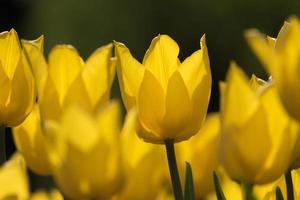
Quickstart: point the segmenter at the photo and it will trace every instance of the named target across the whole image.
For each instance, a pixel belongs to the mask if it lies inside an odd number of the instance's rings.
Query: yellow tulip
[[[41,124],[40,109],[36,103],[32,111],[22,124],[14,128],[13,129],[13,135],[16,146],[18,150],[24,157],[26,161],[27,166],[34,172],[41,175],[50,175],[51,171],[51,167],[49,161],[48,155],[46,151],[45,141],[45,137],[42,131]]]
[[[120,107],[116,102],[112,102],[101,109],[95,116],[86,111],[78,106],[71,106],[65,109],[59,121],[54,121],[50,120],[45,122],[46,138],[47,147],[52,167],[53,176],[63,193],[70,198],[79,199],[90,199],[94,198],[101,199],[106,199],[112,196],[121,189],[123,183],[124,175],[123,174],[124,170],[121,153],[120,136]]]
[[[270,182],[277,179],[286,172],[293,160],[295,148],[299,135],[297,130],[298,126],[288,115],[281,104],[276,88],[271,84],[266,83],[262,86],[262,81],[258,81],[253,75],[249,85],[248,79],[238,67],[233,63],[231,66],[226,78],[226,83],[221,84],[221,127],[222,133],[220,138],[219,151],[219,157],[226,170],[232,178],[253,183],[262,184]]]
[[[146,141],[153,143],[161,143],[169,139],[178,142],[185,140],[197,133],[206,115],[211,89],[211,75],[208,54],[205,42],[205,35],[201,40],[201,49],[195,52],[181,63],[178,58],[179,48],[176,42],[166,35],[160,35],[153,39],[149,48],[143,60],[142,64],[133,58],[128,49],[121,43],[115,42],[117,61],[117,71],[123,100],[127,109],[128,110],[135,106],[137,107],[138,117],[138,135]]]
[[[199,133],[193,137],[189,140],[178,144],[177,148],[177,152],[179,163],[179,165],[183,165],[181,175],[184,175],[184,167],[185,161],[189,162],[192,167],[194,183],[196,195],[196,199],[201,199],[209,193],[214,190],[213,176],[212,175],[214,170],[217,170],[219,165],[217,153],[218,148],[218,144],[220,132],[220,123],[219,114],[212,114],[207,117],[205,122]],[[184,181],[184,176],[180,179]]]
[[[23,200],[27,200],[29,196],[29,188],[27,178],[25,162],[23,158],[20,154],[16,154],[0,168],[0,199],[12,199]]]
[[[295,18],[291,18],[289,23],[285,22],[278,35],[276,40],[265,36],[261,34],[256,30],[250,30],[246,33],[246,37],[250,45],[258,57],[259,57],[267,71],[272,75],[278,87],[282,101],[285,107],[292,117],[300,121],[300,92],[300,81],[299,77],[300,67],[300,41],[299,37],[300,33],[300,23],[299,19]]]
[[[111,85],[114,79],[115,71],[115,61],[111,58],[113,45],[109,44],[98,49],[84,62],[76,50],[76,49],[69,45],[58,45],[51,49],[47,63],[42,53],[37,46],[27,41],[23,41],[23,44],[27,52],[32,65],[34,77],[35,77],[38,91],[38,98],[43,118],[48,119],[57,120],[61,114],[62,108],[68,105],[77,104],[89,111],[95,111],[105,103],[109,98]]]
[[[12,127],[19,125],[26,117],[31,111],[35,100],[35,89],[33,76],[31,71],[30,66],[25,53],[20,44],[17,33],[13,29],[8,32],[4,32],[0,33],[0,88],[1,86],[0,95],[0,125]]]
[[[136,113],[133,108],[127,115],[125,124],[123,129],[121,135],[123,150],[123,157],[126,163],[126,175],[127,179],[125,183],[124,187],[120,193],[116,196],[114,200],[125,200],[123,199],[138,200],[142,199],[145,200],[152,200],[156,198],[160,193],[163,188],[167,188],[171,189],[168,183],[169,174],[168,169],[166,163],[167,163],[166,159],[165,150],[162,146],[151,144],[147,144],[139,139],[135,131],[136,117]],[[155,164],[155,171],[153,168],[153,164]]]

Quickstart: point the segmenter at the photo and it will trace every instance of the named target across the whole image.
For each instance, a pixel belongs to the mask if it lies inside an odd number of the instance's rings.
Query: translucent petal
[[[120,43],[116,42],[115,43],[115,52],[117,59],[117,72],[123,100],[125,104],[127,110],[128,110],[136,105],[136,98],[138,94],[139,88],[143,78],[144,73],[144,69],[143,65],[139,63],[136,59],[134,59],[130,53],[129,49],[124,45]]]
[[[115,68],[111,64],[110,57],[111,59],[113,46],[112,44],[108,44],[108,45],[101,47],[98,49],[87,59],[86,64],[82,72],[82,76],[85,84],[85,86],[88,92],[88,96],[90,97],[93,108],[98,103],[102,96],[110,90],[110,88],[112,80],[111,75],[113,78],[114,74],[111,74],[112,69],[111,68],[111,67]]]
[[[56,89],[58,92],[59,98],[59,102],[62,104],[63,101],[68,89],[73,82],[77,77],[81,71],[83,67],[84,64],[82,60],[75,49],[71,46],[67,45],[59,45],[52,49],[49,55],[49,75],[53,81]]]
[[[142,81],[137,102],[137,107],[139,119],[143,128],[146,130],[150,130],[155,134],[160,137],[162,138],[164,137],[159,134],[163,133],[161,131],[161,124],[165,111],[165,94],[160,84],[153,74],[150,71],[146,70],[145,72],[143,81]]]
[[[168,82],[166,98],[165,103],[166,112],[164,116],[162,126],[164,135],[162,137],[165,139],[173,139],[177,140],[177,139],[185,136],[183,133],[187,126],[189,121],[191,120],[192,107],[191,100],[187,88],[179,71],[175,71]],[[157,98],[154,94],[153,96]]]
[[[15,30],[13,29],[12,29],[8,32],[4,32],[0,33],[0,59],[4,71],[7,75],[10,81],[13,77],[21,56],[21,49],[18,36]]]
[[[203,78],[204,76],[208,76],[211,77],[210,67],[208,54],[206,45],[205,36],[205,34],[201,39],[201,50],[199,50],[195,52],[189,57],[185,59],[181,65],[180,64],[179,70],[187,86],[190,95],[191,97],[193,93],[196,88]]]
[[[147,70],[151,71],[152,73],[160,83],[164,89],[166,89],[168,80],[176,69],[178,68],[178,60],[179,48],[177,44],[173,39],[166,35],[159,35],[153,39],[149,48],[147,51],[143,60],[143,63]]]

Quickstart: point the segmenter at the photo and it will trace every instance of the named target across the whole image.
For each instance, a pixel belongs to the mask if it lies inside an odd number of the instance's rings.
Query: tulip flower
[[[189,140],[178,144],[177,150],[176,152],[178,156],[179,161],[179,165],[183,165],[186,161],[190,163],[192,167],[195,191],[197,199],[203,199],[206,195],[214,190],[214,185],[212,176],[213,172],[219,168],[218,156],[217,152],[220,133],[220,123],[219,114],[212,114],[207,117],[205,122],[199,133],[197,134]],[[184,166],[182,166],[181,174],[184,175]],[[180,180],[184,180],[183,178]]]
[[[121,43],[115,42],[117,61],[117,71],[123,100],[127,110],[137,106],[138,124],[138,135],[147,142],[156,143],[163,143],[167,140],[178,142],[185,140],[197,133],[206,115],[211,89],[211,75],[208,54],[205,42],[205,35],[201,39],[201,49],[195,52],[181,63],[178,58],[179,48],[176,42],[166,35],[159,35],[153,39],[149,48],[145,55],[142,64],[133,58],[128,49]]]
[[[49,120],[45,122],[46,140],[47,147],[49,154],[50,161],[52,165],[52,174],[58,185],[64,194],[68,197],[74,199],[108,199],[121,189],[124,177],[124,167],[121,154],[120,135],[120,107],[115,101],[103,107],[95,116],[88,112],[84,109],[75,105],[65,108],[61,117],[58,121]]]
[[[29,197],[29,188],[27,178],[25,162],[23,158],[20,154],[14,154],[11,159],[4,164],[0,169],[0,199],[9,199],[11,198],[21,200],[27,200]]]
[[[250,45],[258,57],[261,61],[266,70],[271,74],[275,81],[277,86],[283,103],[286,109],[292,117],[299,121],[300,121],[300,92],[300,81],[299,77],[300,65],[300,42],[299,38],[300,30],[300,23],[299,19],[295,18],[291,18],[289,22],[285,22],[278,35],[276,39],[270,38],[265,36],[261,34],[256,30],[250,30],[246,32],[246,37]]]
[[[41,123],[42,123],[40,115],[40,109],[36,103],[32,111],[22,124],[14,128],[13,129],[13,135],[16,146],[18,150],[24,157],[27,165],[31,170],[37,174],[42,175],[51,175],[51,167],[46,149],[45,138],[43,131],[42,133]]]
[[[136,113],[133,108],[127,115],[123,130],[122,129],[121,138],[123,150],[123,157],[126,164],[126,170],[125,170],[127,179],[125,183],[124,187],[120,193],[116,196],[114,200],[124,200],[122,199],[139,200],[141,199],[146,200],[151,200],[156,199],[156,197],[160,195],[162,188],[165,188],[171,190],[170,185],[168,185],[168,170],[166,164],[166,158],[163,146],[160,146],[152,144],[147,144],[139,139],[135,131],[136,117]],[[155,171],[153,168],[153,164],[155,164]]]
[[[114,60],[111,58],[112,54],[112,44],[109,44],[98,49],[84,62],[74,47],[67,45],[58,45],[51,49],[47,63],[41,51],[39,51],[37,46],[27,41],[23,41],[23,44],[28,54],[33,69],[33,73],[36,81],[38,93],[38,98],[43,118],[48,119],[57,120],[61,114],[62,108],[68,105],[77,104],[89,111],[95,111],[108,101],[110,93],[110,89],[113,81],[114,80],[115,70]]]
[[[4,32],[0,33],[0,88],[1,86],[0,95],[0,125],[11,127],[19,125],[26,117],[31,111],[35,100],[35,89],[33,76],[31,72],[29,63],[26,57],[26,55],[20,44],[16,31],[12,29],[12,30],[8,32]]]
[[[221,127],[222,133],[220,138],[219,157],[223,165],[230,176],[237,180],[260,184],[268,183],[277,179],[286,172],[290,165],[294,156],[296,146],[299,133],[292,127],[296,126],[294,121],[288,115],[285,111],[280,101],[279,95],[273,84],[263,83],[263,81],[258,81],[254,75],[249,83],[247,78],[239,68],[233,62],[226,77],[226,83],[221,84]]]

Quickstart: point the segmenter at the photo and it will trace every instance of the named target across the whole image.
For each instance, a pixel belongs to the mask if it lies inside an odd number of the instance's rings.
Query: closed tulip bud
[[[55,180],[62,191],[67,197],[75,199],[108,199],[121,189],[124,177],[123,173],[124,169],[121,153],[120,134],[120,111],[119,104],[112,102],[101,109],[97,114],[93,115],[78,106],[71,106],[65,109],[59,121],[49,121],[45,123],[47,147],[52,165],[52,172]]]
[[[115,73],[115,61],[111,58],[113,45],[109,44],[98,49],[84,62],[76,50],[76,49],[69,45],[57,45],[51,50],[47,62],[42,53],[37,46],[29,42],[25,41],[23,43],[32,65],[34,77],[35,77],[38,91],[38,98],[43,118],[48,119],[57,120],[61,114],[62,108],[68,105],[76,104],[88,111],[96,111],[98,109],[109,100],[110,92]]]
[[[213,176],[212,178],[213,171],[217,170],[219,166],[217,150],[218,150],[218,145],[220,133],[220,123],[219,114],[212,114],[207,117],[205,122],[199,133],[193,137],[189,140],[181,143],[177,145],[177,153],[179,161],[179,165],[183,165],[186,161],[190,163],[192,167],[195,191],[197,199],[203,199],[206,195],[214,190]],[[184,176],[184,166],[181,166],[182,170]],[[180,180],[184,180],[183,176]]]
[[[139,200],[141,199],[146,200],[152,200],[156,198],[160,193],[163,188],[170,189],[170,186],[168,184],[168,175],[169,177],[166,161],[165,151],[163,146],[159,146],[152,144],[148,144],[142,141],[137,135],[135,131],[136,117],[136,113],[133,108],[127,115],[125,124],[121,134],[121,138],[123,150],[123,157],[126,164],[126,176],[127,178],[124,187],[120,193],[116,196],[114,200],[124,200],[122,199]],[[155,164],[155,171],[153,168],[153,164]],[[147,186],[144,184],[147,183]]]
[[[295,147],[297,143],[298,133],[290,126],[294,126],[294,122],[288,115],[281,104],[277,91],[273,84],[263,83],[262,81],[258,81],[256,77],[252,77],[249,85],[248,79],[233,62],[226,78],[226,83],[221,84],[221,127],[222,133],[220,139],[219,157],[226,170],[232,178],[253,183],[261,184],[270,182],[279,178],[289,167],[293,161]]]
[[[0,124],[5,126],[12,127],[19,125],[26,117],[31,111],[35,100],[35,89],[33,76],[31,72],[30,66],[25,53],[20,44],[17,33],[13,29],[8,32],[4,32],[0,33],[0,88],[1,86],[0,95]]]
[[[42,123],[40,115],[40,109],[36,103],[32,111],[22,124],[14,128],[13,129],[13,135],[16,146],[18,150],[24,157],[27,165],[31,170],[37,174],[42,175],[49,175],[51,172],[51,167],[49,161],[48,155],[46,150],[44,133],[42,132],[41,123]]]
[[[179,48],[176,42],[166,35],[160,35],[153,39],[149,48],[145,55],[142,64],[133,58],[128,49],[121,43],[115,42],[117,61],[117,71],[123,99],[127,110],[135,106],[137,107],[138,135],[146,141],[153,143],[162,143],[166,140],[171,140],[178,142],[185,140],[197,133],[206,115],[211,89],[211,75],[208,54],[205,42],[205,35],[201,40],[201,49],[195,52],[181,63],[178,58]]]
[[[246,37],[250,45],[256,54],[263,64],[266,70],[271,74],[275,81],[277,86],[283,103],[286,109],[292,117],[293,117],[300,122],[300,92],[300,81],[299,77],[300,67],[300,42],[299,38],[300,30],[300,23],[299,19],[295,18],[291,18],[289,22],[285,22],[278,35],[276,39],[265,36],[261,34],[256,30],[250,30],[246,32]]]
[[[27,200],[29,197],[29,185],[27,180],[26,167],[25,162],[23,158],[20,154],[15,154],[14,156],[3,165],[1,166],[0,171],[0,199],[10,199]]]

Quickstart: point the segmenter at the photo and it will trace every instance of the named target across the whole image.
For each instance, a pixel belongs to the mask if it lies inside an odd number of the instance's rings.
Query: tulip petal
[[[68,89],[73,82],[77,77],[81,71],[83,67],[84,64],[82,60],[77,52],[72,46],[68,45],[59,45],[52,49],[49,55],[49,75],[53,81],[56,89],[58,91],[59,99],[60,104],[62,104]]]
[[[177,44],[173,39],[166,35],[159,35],[153,39],[149,48],[147,51],[143,60],[143,64],[147,70],[151,71],[152,73],[161,84],[164,89],[166,89],[168,80],[176,69],[178,68],[178,60],[179,48]]]
[[[253,90],[258,92],[262,89],[268,86],[268,83],[265,81],[256,77],[255,74],[252,74],[251,79],[250,78],[249,84]]]
[[[82,72],[82,76],[85,84],[85,86],[88,92],[88,96],[90,97],[93,108],[105,94],[109,92],[112,80],[113,80],[114,74],[110,74],[112,73],[110,72],[115,70],[111,69],[115,67],[111,65],[110,57],[111,59],[113,46],[112,44],[108,44],[108,45],[101,47],[98,49],[87,59],[86,64]],[[107,97],[108,99],[108,95],[106,95]]]
[[[144,73],[144,69],[143,65],[139,63],[136,59],[133,58],[129,50],[125,45],[121,43],[115,42],[115,53],[117,57],[117,71],[119,82],[121,89],[121,94],[125,105],[127,110],[129,110],[136,105],[136,98],[138,94],[139,88],[143,78]]]
[[[24,159],[23,158],[20,154],[14,154],[11,159],[1,166],[0,171],[0,186],[1,190],[0,195],[0,199],[29,199],[29,184],[27,178],[25,163]]]
[[[292,28],[290,23],[288,22],[284,22],[284,23],[279,32],[277,38],[275,45],[275,47],[277,50],[281,50],[286,47],[285,46],[287,41],[287,36],[289,35],[291,28]]]
[[[61,115],[61,112],[62,106],[59,101],[59,96],[58,91],[57,91],[53,81],[49,75],[46,80],[42,95],[39,96],[39,101],[41,113],[42,117],[43,115],[43,120],[58,120]]]
[[[257,175],[257,178],[271,179],[276,180],[281,174],[281,172],[285,172],[289,166],[291,157],[286,155],[290,155],[293,150],[295,146],[295,142],[294,138],[297,136],[298,132],[287,132],[288,126],[290,122],[288,115],[285,111],[281,104],[279,96],[274,86],[269,86],[263,93],[261,97],[261,101],[265,111],[267,115],[269,135],[270,141],[272,145],[272,148],[266,161],[263,170],[261,170],[262,173]],[[276,166],[276,170],[274,170],[274,166]]]
[[[83,152],[87,152],[93,149],[96,144],[97,144],[99,136],[98,129],[93,122],[94,121],[93,119],[88,113],[77,106],[71,106],[67,108],[62,117],[62,122],[61,131],[70,143],[76,147],[78,149]],[[81,122],[76,125],[73,124],[76,122]]]
[[[66,108],[67,106],[74,105],[74,104],[79,106],[87,111],[92,112],[94,111],[92,103],[90,98],[88,98],[89,96],[87,89],[85,86],[81,76],[78,76],[75,81],[71,84],[66,94],[65,99],[63,103],[62,108]],[[97,81],[93,83],[96,85],[98,84],[95,84]]]
[[[193,93],[191,101],[192,105],[192,110],[190,115],[192,116],[188,126],[188,128],[185,135],[188,137],[192,135],[190,134],[195,134],[201,127],[205,119],[207,113],[211,92],[211,80],[210,76],[204,76],[198,86],[195,89]]]
[[[141,84],[137,101],[137,107],[139,119],[142,128],[153,133],[155,137],[160,137],[161,129],[161,124],[165,111],[165,99],[164,101],[165,94],[160,84],[153,74],[149,70],[145,70],[144,78]]]
[[[34,46],[37,48],[38,48],[39,51],[43,53],[44,51],[44,37],[42,34],[40,37],[34,40],[26,40],[22,39],[21,41],[22,43],[22,47],[29,50],[31,48]]]
[[[0,94],[0,111],[1,109],[0,116],[0,121],[2,122],[3,120],[1,114],[2,110],[5,109],[6,106],[9,101],[10,97],[11,87],[11,83],[8,77],[4,71],[0,60],[0,83],[1,87]]]
[[[18,64],[21,56],[21,49],[18,36],[15,30],[13,29],[12,29],[8,32],[4,32],[0,33],[0,61],[2,62],[2,66],[10,81],[13,77]]]
[[[201,50],[199,50],[195,52],[190,56],[184,60],[182,64],[180,65],[179,69],[186,84],[187,85],[190,96],[191,96],[198,85],[205,76],[211,76],[209,60],[208,53],[206,45],[205,34],[201,39],[200,44],[201,42]]]
[[[21,56],[22,56],[14,74],[13,80],[11,82],[11,91],[6,107],[6,111],[0,111],[7,114],[5,114],[6,125],[11,127],[19,125],[26,117],[31,111],[35,100],[35,93],[34,80],[27,61],[23,52]]]
[[[26,161],[26,165],[33,171],[38,174],[43,175],[50,175],[51,169],[48,157],[46,150],[44,134],[42,133],[41,126],[40,112],[39,108],[36,104],[30,114],[20,126],[13,128],[13,135],[15,143],[19,152],[21,152],[24,157]]]
[[[268,71],[275,79],[279,79],[280,73],[278,62],[276,55],[275,50],[268,42],[267,38],[256,30],[248,30],[245,35],[248,43],[256,55],[261,61],[264,66]]]
[[[162,125],[164,133],[164,139],[175,139],[175,141],[180,140],[180,136],[183,135],[183,132],[186,128],[190,119],[191,114],[192,110],[191,104],[191,100],[183,79],[179,71],[175,71],[171,77],[168,82],[166,98],[165,103],[166,112],[163,121],[163,125]],[[151,106],[150,109],[154,109]]]
[[[224,98],[224,105],[220,107],[225,109],[221,111],[223,116],[223,123],[228,125],[231,124],[238,125],[242,126],[256,111],[259,105],[259,100],[254,91],[249,86],[247,78],[243,73],[237,66],[235,63],[231,63],[231,64],[226,80],[227,84],[225,93],[222,93],[226,96],[220,98]]]
[[[48,74],[48,66],[42,52],[41,42],[37,43],[33,43],[30,41],[22,41],[23,46],[25,50],[25,52],[29,60],[29,61],[32,71],[35,81],[38,94],[38,98],[42,98],[43,90],[45,86]],[[39,41],[44,39],[38,39]]]

